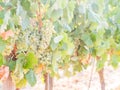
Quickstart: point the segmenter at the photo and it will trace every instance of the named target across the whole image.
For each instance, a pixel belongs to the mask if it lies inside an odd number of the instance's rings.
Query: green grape
[[[54,32],[54,28],[52,24],[49,20],[45,20],[43,23],[43,26],[40,31],[41,31],[42,37],[41,43],[40,46],[43,50],[44,49],[48,48],[49,45],[52,37],[52,35]]]
[[[54,27],[51,21],[49,20],[43,20],[43,25],[40,30],[38,28],[36,29],[30,28],[26,30],[21,30],[16,33],[17,37],[17,40],[16,40],[18,52],[21,51],[29,51],[29,50],[35,53],[37,57],[38,57],[40,62],[44,62],[45,64],[49,64],[51,62],[52,54],[50,50],[48,49],[50,44],[50,42],[54,32],[55,32],[54,29]],[[35,27],[38,27],[37,24]]]
[[[50,64],[52,59],[52,52],[49,50],[47,50],[41,53],[40,54],[38,58],[39,58],[40,62],[44,62],[46,64]]]

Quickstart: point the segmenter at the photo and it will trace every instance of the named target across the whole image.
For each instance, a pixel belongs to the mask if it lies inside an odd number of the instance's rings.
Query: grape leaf
[[[33,68],[38,64],[38,60],[34,53],[33,52],[29,52],[26,56],[25,60],[26,59],[25,65],[24,63],[24,68],[29,69],[29,68]]]
[[[63,38],[62,34],[61,36],[60,34],[58,37],[57,35],[54,39],[54,42],[57,43],[59,43]]]
[[[30,70],[30,72],[29,70],[25,76],[26,79],[31,86],[34,86],[35,85],[37,81],[36,82],[36,78],[35,74],[33,70]]]
[[[1,53],[0,56],[0,67],[3,63],[4,58],[3,57]]]
[[[11,71],[15,70],[16,62],[12,60],[10,60],[8,64],[10,71]]]
[[[63,11],[60,9],[56,10],[53,10],[52,14],[50,15],[53,17],[51,17],[53,21],[59,20],[57,19],[59,18],[63,15]]]
[[[30,9],[30,4],[29,0],[21,0],[21,4],[26,11],[29,11]]]
[[[0,52],[1,52],[5,49],[6,45],[5,41],[3,41],[0,37]]]
[[[16,85],[17,88],[22,88],[26,86],[27,82],[25,78],[24,78],[20,80]]]
[[[85,33],[87,34],[82,34],[81,38],[85,43],[86,45],[90,47],[91,45],[92,47],[93,43],[89,34]]]
[[[118,55],[112,55],[111,61],[110,62],[113,67],[116,68],[118,67],[120,60],[120,56]]]

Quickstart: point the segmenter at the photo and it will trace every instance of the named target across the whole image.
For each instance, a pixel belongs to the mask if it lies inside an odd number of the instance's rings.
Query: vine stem
[[[95,61],[95,59],[93,59],[93,64],[91,70],[89,82],[88,86],[88,90],[90,89],[92,79],[93,75],[94,68],[95,66],[94,67]]]
[[[104,73],[104,68],[102,69],[99,71],[98,71],[100,82],[101,86],[101,90],[105,90],[105,86]]]

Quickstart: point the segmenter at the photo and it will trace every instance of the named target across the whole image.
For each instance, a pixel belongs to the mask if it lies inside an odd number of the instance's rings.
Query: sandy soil
[[[69,78],[65,77],[62,77],[62,78],[58,80],[54,78],[54,89],[52,90],[88,90],[88,84],[89,82],[91,70],[92,67],[90,67],[85,70],[77,74],[76,75]],[[109,66],[110,67],[106,66],[108,67],[105,67],[104,73],[106,88],[106,90],[120,90],[120,88],[118,88],[120,85],[120,68],[116,69],[116,70]],[[98,73],[94,70],[92,79],[90,88],[89,90],[100,90],[100,85],[99,80]],[[30,87],[28,84],[26,88],[22,89],[23,90],[44,90],[44,84],[41,83],[39,79],[37,83],[34,87]]]

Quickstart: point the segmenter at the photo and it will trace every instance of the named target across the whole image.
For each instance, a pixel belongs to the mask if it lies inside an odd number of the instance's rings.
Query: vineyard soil
[[[58,80],[56,79],[54,79],[54,89],[52,90],[88,90],[88,85],[90,77],[91,69],[91,68],[90,66],[87,70],[83,70],[83,71],[77,74],[76,75],[69,78],[63,76],[62,78]],[[110,67],[105,67],[104,75],[105,77],[106,90],[120,90],[119,85],[120,87],[120,66],[119,68],[115,70],[112,67],[108,66]],[[91,83],[91,85],[89,90],[100,90],[100,85],[99,81],[98,72],[97,74],[94,70],[93,77]],[[30,87],[29,85],[25,88],[21,90],[44,90],[44,84],[43,84],[39,81],[38,82],[34,87]],[[37,78],[39,79],[39,77]]]

